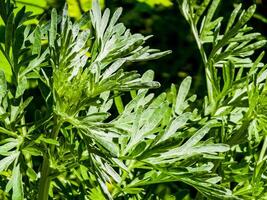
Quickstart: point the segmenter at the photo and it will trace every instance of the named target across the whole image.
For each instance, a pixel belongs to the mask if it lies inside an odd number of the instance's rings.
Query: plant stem
[[[116,96],[114,99],[117,110],[120,115],[123,111],[124,109],[123,103],[121,97],[122,96]]]
[[[49,189],[50,185],[50,181],[51,181],[49,176],[50,170],[50,161],[48,153],[47,152],[44,156],[43,162],[42,164],[41,177],[39,187],[38,196],[38,200],[48,200]],[[57,116],[54,116],[54,127],[51,136],[52,140],[56,138],[58,134],[62,123],[60,121]],[[52,156],[55,148],[55,146],[54,145],[49,145],[50,149],[50,153]]]
[[[193,20],[189,20],[190,26],[198,48],[205,68],[206,81],[208,94],[209,99],[212,104],[214,104],[213,91],[212,83],[211,78],[212,80],[212,75],[210,69],[208,65],[208,60],[205,51],[201,42],[199,36],[197,29],[194,24]]]
[[[258,163],[260,163],[263,159],[266,152],[267,146],[267,136],[265,136],[264,142],[261,150]]]
[[[50,164],[49,160],[48,155],[44,155],[43,163],[42,165],[41,178],[39,188],[38,196],[38,200],[47,200],[48,198],[49,187],[50,183],[49,172],[49,164]]]

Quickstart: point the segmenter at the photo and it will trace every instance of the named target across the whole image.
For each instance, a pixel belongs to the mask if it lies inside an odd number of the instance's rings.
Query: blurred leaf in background
[[[21,9],[24,5],[26,8],[26,12],[31,12],[34,14],[32,15],[37,15],[41,14],[48,8],[47,5],[47,1],[45,0],[15,0],[16,5],[18,8],[17,10]]]
[[[81,17],[82,13],[89,11],[91,9],[93,0],[67,0],[68,7],[69,11],[69,15],[77,19]],[[102,8],[105,6],[105,0],[100,0],[100,4]]]
[[[254,18],[258,19],[263,22],[266,23],[267,23],[267,18],[264,16],[260,14],[256,13],[254,14]]]
[[[1,50],[0,52],[0,70],[3,70],[6,76],[7,81],[10,81],[12,72],[11,71],[10,65],[9,64],[2,52]],[[5,33],[4,23],[1,17],[0,19],[0,43],[4,43]]]
[[[256,19],[264,23],[267,23],[267,17],[266,13],[267,5],[265,0],[254,0],[258,7],[257,11],[256,12],[256,13],[252,16]]]
[[[9,83],[11,80],[12,73],[11,68],[8,62],[2,52],[1,50],[0,53],[0,71],[3,71],[5,73],[6,79]]]
[[[152,7],[156,6],[157,5],[161,5],[167,7],[172,6],[173,4],[171,0],[137,0],[140,2],[145,3]]]
[[[11,78],[12,72],[9,64],[2,52],[0,50],[0,70],[3,70],[4,74],[5,73],[7,81],[10,82],[11,80]],[[2,38],[2,33],[1,36]]]

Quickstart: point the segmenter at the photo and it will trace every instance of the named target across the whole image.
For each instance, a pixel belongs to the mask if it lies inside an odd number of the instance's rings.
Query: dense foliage
[[[151,36],[133,33],[118,21],[123,9],[119,8],[112,14],[108,8],[102,12],[99,1],[93,1],[91,8],[80,17],[69,18],[67,4],[60,14],[53,8],[49,23],[38,17],[38,25],[31,21],[36,18],[26,11],[25,7],[17,8],[8,0],[0,0],[0,13],[3,30],[0,47],[0,198],[17,200],[30,199],[166,199],[266,199],[267,193],[266,181],[267,117],[267,65],[263,64],[264,52],[258,51],[266,45],[266,40],[247,24],[255,11],[255,4],[244,10],[241,4],[237,5],[228,18],[216,17],[216,12],[222,0],[187,1],[189,0],[178,0],[179,8],[190,28],[201,58],[199,65],[205,75],[206,84],[202,90],[207,93],[203,99],[190,92],[192,78],[188,75],[177,88],[173,83],[170,89],[158,95],[153,94],[151,89],[159,88],[160,84],[154,80],[154,73],[151,69],[141,75],[135,70],[129,71],[127,67],[145,61],[157,59],[172,52],[168,51],[161,52],[144,45]]]

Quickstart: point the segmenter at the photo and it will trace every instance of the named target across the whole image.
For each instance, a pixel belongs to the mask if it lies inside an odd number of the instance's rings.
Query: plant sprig
[[[150,70],[141,75],[136,71],[127,71],[127,65],[158,58],[167,55],[170,51],[161,52],[146,46],[145,42],[151,37],[132,33],[118,21],[123,9],[117,9],[112,16],[109,9],[101,11],[98,1],[94,1],[92,9],[78,20],[74,21],[69,17],[67,6],[60,15],[53,8],[49,24],[27,25],[23,23],[33,17],[23,8],[15,13],[15,6],[8,0],[0,0],[0,15],[4,23],[5,34],[4,43],[0,43],[0,50],[7,62],[0,71],[0,191],[4,191],[5,197],[13,200],[32,199],[46,200],[50,198],[57,199],[157,199],[161,198],[156,192],[150,189],[151,185],[173,182],[181,182],[198,191],[196,198],[219,199],[235,199],[260,198],[266,196],[266,151],[267,147],[266,130],[266,93],[267,83],[266,78],[267,68],[262,62],[264,51],[254,62],[253,55],[267,43],[261,38],[259,33],[251,33],[247,23],[255,11],[255,5],[241,12],[241,4],[237,6],[224,26],[222,17],[214,18],[221,0],[190,1],[179,0],[180,9],[190,26],[205,67],[207,86],[207,97],[200,99],[190,93],[192,78],[187,76],[177,89],[175,85],[171,86],[170,90],[157,96],[149,91],[161,85],[154,80],[154,72]],[[32,87],[42,95],[41,106],[33,112],[32,108],[41,102],[30,93]],[[131,99],[128,103],[122,98],[125,93],[131,93]],[[196,101],[200,101],[204,106],[197,106]],[[119,110],[117,114],[113,108]]]

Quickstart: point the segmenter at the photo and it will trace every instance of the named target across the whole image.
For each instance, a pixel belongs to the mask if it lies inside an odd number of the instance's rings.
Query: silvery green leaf
[[[106,174],[107,173],[113,178],[114,182],[115,180],[118,184],[121,180],[121,178],[119,174],[107,163],[104,164],[106,170]]]
[[[178,93],[176,99],[175,107],[175,111],[178,115],[182,114],[182,113],[184,109],[184,104],[186,97],[187,96],[190,89],[192,78],[190,77],[188,77],[184,79],[181,84],[179,88]]]
[[[207,8],[210,2],[210,0],[204,0],[201,4],[197,9],[195,13],[194,20],[195,24],[197,23],[199,19],[202,15],[203,13]]]
[[[12,140],[5,144],[0,146],[0,155],[5,155],[5,156],[10,154],[10,153],[9,151],[16,147],[18,144],[18,140],[16,139],[12,139]]]
[[[112,17],[111,18],[105,33],[104,37],[104,41],[107,41],[112,34],[113,30],[114,32],[114,27],[119,18],[120,17],[122,12],[122,8],[118,8],[114,13]]]
[[[102,77],[103,79],[107,78],[112,74],[118,70],[125,62],[127,60],[123,59],[119,59],[116,61],[109,67],[103,72]]]
[[[257,42],[256,42],[248,45],[243,48],[239,48],[234,51],[233,53],[234,55],[236,51],[239,53],[248,52],[256,50],[263,47],[267,42],[267,40],[262,40]]]
[[[205,23],[208,24],[210,23],[217,8],[220,2],[220,0],[216,0],[212,1],[208,11],[206,17]]]
[[[229,43],[236,42],[241,42],[251,40],[258,38],[261,34],[259,33],[251,33],[241,36],[237,36],[233,38],[229,39]]]
[[[98,35],[100,36],[101,40],[103,40],[104,33],[108,24],[110,15],[110,11],[107,7],[104,12],[100,23],[101,23],[100,28]]]
[[[96,30],[97,33],[100,33],[101,25],[102,25],[101,22],[102,17],[101,14],[101,9],[99,3],[97,1],[93,1],[92,5],[92,9],[90,13],[91,18],[92,22],[92,24]],[[100,40],[100,35],[97,35],[97,39]]]
[[[164,141],[172,137],[176,132],[176,131],[186,125],[186,122],[189,120],[191,113],[185,113],[176,118],[170,123],[169,127],[166,128],[166,130],[160,139],[157,143],[159,143]]]
[[[7,91],[7,84],[4,72],[1,70],[0,71],[0,103],[1,103],[4,96],[6,95]]]
[[[51,19],[51,23],[49,33],[49,42],[50,46],[54,47],[56,39],[57,31],[57,14],[56,9],[54,9],[52,10]]]
[[[234,23],[235,20],[238,13],[242,6],[242,4],[239,4],[234,10],[231,14],[230,18],[229,18],[225,32],[226,34],[228,32]]]
[[[21,94],[22,96],[24,92],[27,88],[28,84],[27,78],[25,77],[26,76],[22,77],[19,81],[18,87],[17,88],[15,97],[17,98],[21,96]]]
[[[190,9],[189,2],[186,0],[178,0],[180,11],[181,9],[181,12],[187,21],[189,21],[189,15]]]
[[[34,40],[32,52],[34,54],[40,55],[41,49],[41,31],[39,26],[38,25],[34,33]]]
[[[75,46],[73,47],[72,52],[79,52],[84,46],[85,48],[85,46],[90,34],[90,30],[89,29],[84,31],[80,34],[78,34],[78,36],[75,42]]]
[[[0,172],[5,171],[9,166],[9,164],[10,166],[12,162],[13,163],[15,159],[19,156],[20,153],[18,152],[14,152],[13,154],[9,155],[9,156],[4,158],[0,160]]]
[[[23,200],[24,198],[23,185],[22,180],[22,176],[20,172],[20,164],[18,164],[13,170],[12,175],[13,183],[13,187],[12,200]]]

